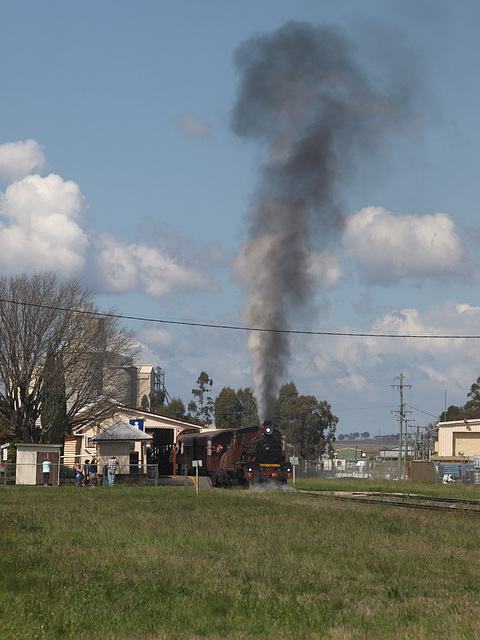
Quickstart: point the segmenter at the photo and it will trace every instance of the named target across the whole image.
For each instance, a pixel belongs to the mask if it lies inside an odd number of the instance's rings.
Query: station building
[[[204,428],[201,424],[127,406],[108,398],[103,398],[85,410],[85,421],[75,428],[71,436],[65,438],[64,447],[64,465],[73,466],[78,462],[83,463],[87,459],[100,456],[100,443],[105,447],[105,439],[110,440],[108,454],[115,454],[111,427],[120,422],[131,426],[150,437],[131,437],[129,441],[129,454],[128,459],[132,472],[146,464],[156,464],[160,475],[170,475],[174,472],[171,457],[178,435],[183,432],[194,431],[198,432]],[[121,453],[123,462],[126,463],[125,442],[128,437],[124,433],[119,441],[123,440]]]

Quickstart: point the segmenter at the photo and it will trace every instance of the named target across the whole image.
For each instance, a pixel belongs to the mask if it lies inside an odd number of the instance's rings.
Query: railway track
[[[471,512],[480,514],[480,501],[474,500],[461,499],[413,494],[393,493],[359,492],[335,491],[337,492],[307,491],[302,490],[298,492],[318,497],[323,496],[328,496],[339,501],[360,502],[358,503],[385,505],[403,508],[444,511],[454,511]]]

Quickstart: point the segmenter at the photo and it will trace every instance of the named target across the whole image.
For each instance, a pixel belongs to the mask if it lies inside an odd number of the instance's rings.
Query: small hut
[[[116,456],[118,463],[118,474],[124,475],[133,474],[147,474],[146,443],[152,440],[152,436],[143,432],[139,428],[127,423],[123,421],[119,421],[92,438],[97,450],[97,459],[99,467],[99,471],[111,456]]]
[[[38,444],[16,443],[17,452],[16,465],[16,484],[23,485],[29,485],[44,484],[42,468],[42,464],[45,459],[51,461],[50,475],[48,484],[58,486],[59,482],[60,454],[62,448],[62,444]]]

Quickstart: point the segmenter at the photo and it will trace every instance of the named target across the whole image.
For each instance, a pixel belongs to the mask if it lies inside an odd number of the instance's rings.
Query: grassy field
[[[474,514],[433,512],[336,502],[328,497],[318,499],[291,491],[250,492],[242,490],[211,490],[198,493],[189,488],[117,486],[89,488],[0,487],[0,536],[2,552],[0,578],[0,627],[3,639],[20,638],[129,639],[215,639],[282,638],[360,639],[477,638],[480,612],[480,516]],[[480,488],[401,483],[368,485],[371,490],[434,493],[480,499]],[[366,488],[365,482],[307,482],[319,488]]]

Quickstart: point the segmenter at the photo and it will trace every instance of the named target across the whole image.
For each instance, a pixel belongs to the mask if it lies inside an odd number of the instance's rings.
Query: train
[[[271,482],[286,484],[288,479],[292,478],[292,465],[286,461],[281,432],[267,420],[260,425],[236,429],[213,430],[180,435],[177,440],[177,449],[183,458],[183,466],[192,471],[197,465],[199,474],[210,476],[213,485],[219,487],[237,484],[252,488],[256,485]]]

